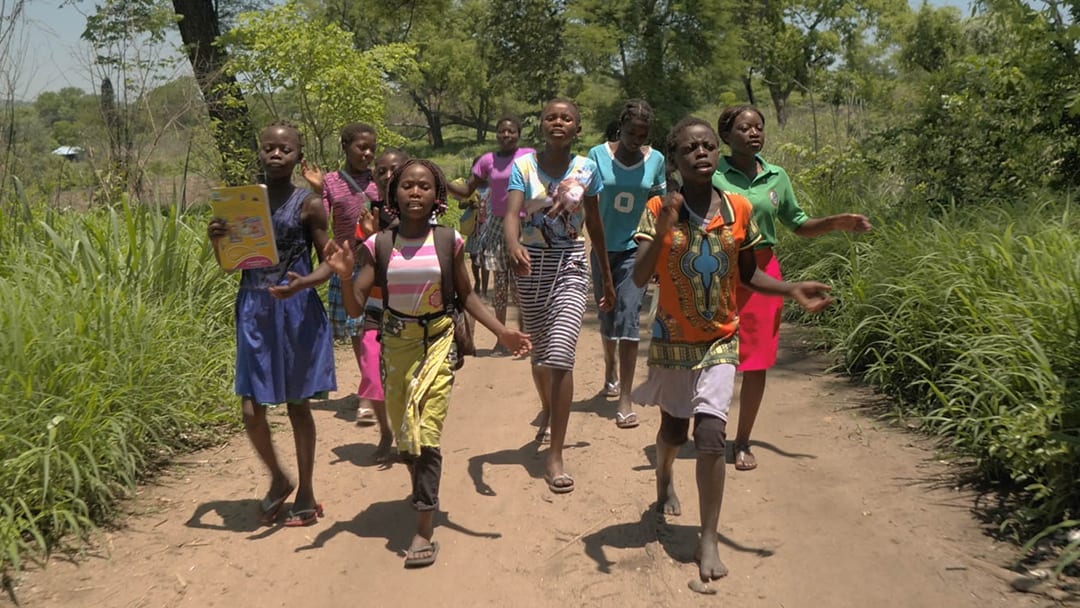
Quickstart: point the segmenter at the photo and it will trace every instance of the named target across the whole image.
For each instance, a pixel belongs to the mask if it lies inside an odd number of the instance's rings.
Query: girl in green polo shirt
[[[777,220],[800,236],[811,237],[834,231],[865,232],[872,228],[866,216],[855,214],[842,214],[812,219],[799,206],[787,174],[781,167],[767,163],[760,155],[765,139],[763,114],[751,104],[724,108],[718,120],[718,132],[722,141],[730,147],[731,155],[721,158],[712,183],[721,190],[740,194],[749,199],[753,207],[753,216],[762,237],[754,251],[758,267],[772,277],[782,279],[780,267],[773,251],[776,241],[776,224]],[[737,470],[752,470],[758,465],[750,449],[750,437],[764,392],[767,370],[775,364],[783,298],[756,293],[744,288],[738,291],[739,339],[739,371],[743,372],[735,447]]]

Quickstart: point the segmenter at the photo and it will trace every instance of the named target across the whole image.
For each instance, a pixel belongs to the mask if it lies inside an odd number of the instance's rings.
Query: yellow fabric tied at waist
[[[453,378],[450,355],[453,344],[453,319],[447,315],[421,320],[400,316],[387,309],[384,313],[381,341],[384,388],[387,411],[399,451],[419,456],[421,446],[439,447],[442,427],[446,417]]]

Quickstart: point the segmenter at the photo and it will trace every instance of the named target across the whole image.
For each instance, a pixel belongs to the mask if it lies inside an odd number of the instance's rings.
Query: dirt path
[[[602,384],[602,361],[595,324],[588,322],[580,343],[567,462],[579,485],[575,493],[557,497],[546,490],[530,424],[538,408],[526,363],[504,358],[471,359],[459,377],[444,438],[445,470],[436,538],[442,545],[437,565],[422,571],[405,571],[400,557],[411,536],[414,515],[404,502],[409,486],[404,466],[381,470],[369,464],[378,432],[355,426],[334,400],[319,405],[316,492],[327,514],[314,528],[259,528],[255,519],[256,501],[266,489],[263,471],[243,435],[232,436],[222,447],[183,458],[176,468],[140,491],[122,530],[101,534],[85,560],[54,559],[46,570],[26,573],[15,589],[23,606],[259,606],[373,606],[414,605],[621,606],[721,605],[751,607],[929,607],[1046,606],[1049,600],[1012,593],[1002,577],[1014,550],[983,535],[968,511],[973,498],[942,483],[946,470],[913,436],[884,427],[865,415],[869,394],[823,372],[824,360],[801,346],[801,330],[789,327],[758,424],[758,471],[729,473],[722,517],[722,557],[732,572],[712,597],[694,594],[686,587],[697,571],[691,560],[697,519],[692,452],[687,448],[676,463],[676,481],[685,513],[664,524],[650,510],[655,494],[651,466],[658,411],[639,410],[643,425],[630,431],[615,428],[613,402],[595,397]],[[350,351],[338,349],[339,385],[354,388],[357,379]],[[275,437],[285,462],[293,463],[286,417],[275,414]]]

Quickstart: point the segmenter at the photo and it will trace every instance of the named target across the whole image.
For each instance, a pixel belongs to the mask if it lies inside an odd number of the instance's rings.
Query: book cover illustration
[[[213,188],[211,192],[211,205],[214,215],[225,220],[228,228],[228,235],[215,241],[215,253],[222,268],[229,272],[246,269],[263,268],[276,265],[279,260],[273,229],[272,218],[265,184],[244,186]]]

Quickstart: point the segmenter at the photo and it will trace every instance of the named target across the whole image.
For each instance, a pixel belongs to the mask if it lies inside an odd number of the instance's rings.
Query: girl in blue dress
[[[236,336],[237,343],[235,393],[240,395],[245,429],[257,453],[271,474],[270,488],[260,506],[260,520],[267,525],[275,523],[288,497],[297,489],[296,497],[285,521],[286,526],[313,525],[322,514],[322,505],[315,500],[312,481],[316,433],[309,403],[310,398],[323,398],[336,387],[331,331],[325,309],[314,288],[329,278],[332,271],[322,263],[313,272],[311,254],[313,247],[320,257],[328,239],[326,214],[320,196],[292,185],[293,170],[302,157],[302,143],[299,131],[288,123],[274,122],[260,133],[259,160],[264,168],[279,261],[276,266],[243,271],[235,306]],[[297,453],[298,483],[295,487],[278,462],[266,416],[267,408],[286,402]],[[207,232],[212,240],[228,235],[230,227],[218,217],[210,221]]]

